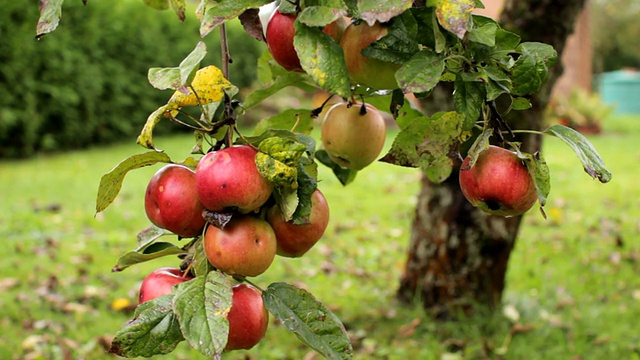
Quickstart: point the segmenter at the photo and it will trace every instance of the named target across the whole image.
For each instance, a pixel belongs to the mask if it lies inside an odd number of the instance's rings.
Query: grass
[[[321,168],[321,187],[331,206],[331,224],[321,244],[301,259],[278,258],[272,267],[254,281],[264,286],[274,281],[286,281],[309,289],[344,321],[354,341],[357,359],[471,359],[492,358],[525,359],[640,359],[636,321],[640,316],[640,281],[637,276],[640,265],[640,189],[637,185],[640,151],[632,145],[640,141],[640,117],[617,117],[604,124],[605,133],[591,138],[615,176],[610,184],[603,185],[585,175],[573,153],[560,141],[550,138],[545,142],[545,153],[552,174],[552,191],[547,207],[548,221],[532,210],[526,218],[508,271],[508,285],[504,298],[504,314],[480,315],[453,323],[436,323],[425,316],[420,308],[402,307],[394,299],[405,256],[420,177],[418,171],[376,163],[362,172],[353,184],[344,189],[325,168]],[[0,271],[0,359],[108,359],[102,345],[132,314],[112,307],[119,301],[135,302],[140,280],[155,267],[178,265],[174,258],[163,258],[116,273],[109,272],[120,254],[135,247],[135,234],[147,225],[142,202],[145,185],[157,167],[144,168],[128,174],[118,200],[102,214],[94,215],[95,194],[100,176],[122,159],[141,150],[134,145],[120,145],[28,160],[0,162],[0,235],[4,248]],[[308,348],[276,323],[271,325],[266,339],[250,351],[227,354],[228,359],[316,359]],[[159,139],[156,143],[174,158],[186,157],[192,139],[181,136]],[[183,344],[168,358],[193,359],[203,358]]]

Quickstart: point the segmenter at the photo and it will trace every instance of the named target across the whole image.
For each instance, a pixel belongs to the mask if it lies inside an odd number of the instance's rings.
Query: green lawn
[[[574,154],[561,141],[548,137],[544,149],[552,174],[552,190],[546,210],[550,219],[544,220],[535,210],[528,214],[510,264],[504,302],[507,315],[481,316],[445,325],[429,320],[418,308],[401,308],[394,298],[405,255],[420,176],[418,171],[377,163],[361,172],[353,184],[344,188],[322,167],[320,185],[331,206],[331,225],[321,243],[302,259],[277,258],[273,266],[254,281],[265,286],[274,281],[285,281],[307,288],[341,317],[354,340],[358,359],[478,359],[482,358],[533,359],[640,359],[640,339],[635,326],[640,316],[640,190],[636,179],[640,174],[640,150],[633,145],[640,140],[640,117],[619,117],[605,123],[605,133],[590,138],[601,153],[615,178],[606,186],[587,177]],[[108,358],[101,346],[132,314],[111,308],[115,299],[135,301],[140,280],[155,267],[178,265],[175,258],[164,258],[117,273],[109,272],[120,254],[136,246],[135,234],[149,224],[142,209],[145,184],[158,167],[136,170],[128,175],[118,200],[102,214],[94,215],[96,189],[100,176],[128,155],[143,150],[132,144],[101,148],[22,161],[0,161],[0,233],[5,255],[0,267],[0,359],[29,359]],[[249,352],[226,354],[228,359],[303,359],[310,351],[293,336],[273,322],[264,341]],[[191,140],[190,136],[157,139],[157,145],[177,159],[188,156]],[[202,358],[183,345],[170,358],[191,359]]]

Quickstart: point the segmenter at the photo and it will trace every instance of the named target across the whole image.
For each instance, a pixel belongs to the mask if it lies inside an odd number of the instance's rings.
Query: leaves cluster
[[[451,175],[463,143],[472,142],[469,152],[473,162],[496,134],[503,141],[502,130],[507,128],[494,104],[499,98],[509,103],[508,110],[525,110],[531,106],[528,97],[539,91],[556,59],[556,51],[546,44],[523,42],[517,34],[504,30],[492,19],[471,14],[472,9],[483,5],[476,0],[429,0],[425,2],[402,0],[302,0],[297,2],[277,1],[281,13],[296,13],[294,45],[304,72],[288,72],[275,63],[267,51],[258,63],[262,87],[251,93],[240,103],[236,98],[238,90],[218,67],[199,67],[208,50],[201,41],[178,67],[149,69],[148,79],[155,88],[175,90],[173,96],[149,116],[138,138],[138,143],[151,151],[127,158],[101,179],[95,211],[102,211],[114,200],[128,171],[153,164],[175,162],[153,144],[153,130],[163,118],[191,127],[196,135],[192,154],[201,154],[235,144],[248,144],[257,149],[256,164],[261,174],[274,185],[274,200],[280,207],[285,218],[303,224],[310,213],[311,196],[317,185],[317,160],[331,168],[344,185],[353,180],[357,172],[341,168],[331,161],[323,150],[316,150],[315,139],[309,135],[319,110],[293,109],[260,121],[256,136],[246,136],[238,131],[236,120],[246,111],[283,89],[292,86],[311,91],[319,88],[345,99],[361,97],[392,114],[401,129],[382,161],[401,166],[419,167],[432,182],[441,182]],[[119,271],[136,263],[167,255],[180,255],[196,275],[195,279],[178,285],[173,293],[140,305],[132,320],[117,333],[112,351],[124,356],[149,356],[171,352],[182,339],[206,355],[218,357],[224,349],[228,332],[227,315],[231,305],[231,289],[234,279],[212,268],[204,255],[202,236],[181,247],[157,240],[165,233],[160,229],[151,228],[141,234],[140,247],[122,257],[114,269]],[[263,298],[269,311],[304,342],[329,359],[349,358],[352,351],[344,328],[338,319],[309,293],[283,283],[274,283],[263,292]],[[340,44],[322,31],[325,25],[345,16],[372,24],[379,22],[388,26],[388,34],[361,51],[363,56],[398,65],[395,91],[379,92],[351,83]],[[248,33],[263,41],[263,25],[258,8],[271,2],[267,0],[201,0],[196,10],[201,35],[205,36],[231,19],[240,18]],[[577,152],[588,173],[604,182],[611,178],[598,154],[585,138],[567,128],[555,126],[546,132],[565,141]],[[430,115],[415,110],[404,98],[409,92],[420,98],[428,96],[441,83],[448,83],[453,89],[454,110]],[[535,180],[541,205],[549,193],[549,173],[542,155],[519,153],[518,144],[511,144],[527,164]],[[44,1],[38,28],[40,36],[57,27],[62,1]],[[145,0],[156,9],[173,9],[181,20],[185,15],[185,0]],[[188,158],[178,162],[194,168],[198,159]],[[183,110],[190,107],[201,110],[198,118]]]

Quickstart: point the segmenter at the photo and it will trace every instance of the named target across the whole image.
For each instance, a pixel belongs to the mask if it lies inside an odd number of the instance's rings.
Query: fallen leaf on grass
[[[4,292],[9,290],[19,285],[19,280],[16,278],[2,278],[4,279],[0,279],[0,292]]]
[[[417,318],[406,324],[402,325],[398,330],[397,332],[400,337],[409,337],[415,334],[415,329],[419,326],[421,322],[421,318]]]

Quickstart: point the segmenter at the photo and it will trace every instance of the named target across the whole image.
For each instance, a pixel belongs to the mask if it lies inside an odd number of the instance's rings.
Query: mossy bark
[[[434,184],[423,178],[415,212],[405,270],[401,278],[398,296],[404,302],[421,301],[424,308],[438,317],[446,318],[452,315],[452,311],[471,310],[478,304],[494,309],[499,303],[503,293],[508,262],[522,220],[522,216],[507,218],[486,215],[469,204],[459,189],[458,176],[455,171],[448,180],[440,184]],[[531,0],[525,1],[507,0],[500,20],[504,28],[519,34],[524,41],[538,41],[552,45],[558,52],[560,58],[567,38],[573,30],[574,23],[585,4],[585,0],[569,0],[560,2],[551,0]],[[527,111],[512,112],[506,119],[513,129],[541,129],[543,125],[543,111],[548,101],[553,85],[562,71],[559,59],[542,91],[531,99],[534,108]],[[541,137],[529,135],[518,140],[523,142],[523,150],[533,153],[541,148]],[[430,110],[441,110],[444,104],[451,104],[451,98],[443,102],[442,94],[451,94],[451,90],[439,92],[438,109],[434,109],[432,101]]]

